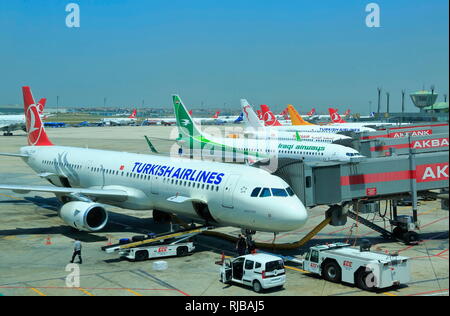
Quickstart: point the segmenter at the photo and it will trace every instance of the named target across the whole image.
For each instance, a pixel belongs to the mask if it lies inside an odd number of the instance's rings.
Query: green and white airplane
[[[254,163],[265,160],[294,159],[309,161],[334,161],[349,162],[352,158],[363,157],[355,149],[335,144],[320,143],[307,141],[267,139],[235,138],[227,138],[211,136],[201,131],[193,120],[182,101],[178,95],[173,95],[173,103],[179,134],[176,140],[179,145],[183,148],[183,154],[192,156],[199,155],[204,158],[211,157],[224,160],[228,162],[241,162]]]

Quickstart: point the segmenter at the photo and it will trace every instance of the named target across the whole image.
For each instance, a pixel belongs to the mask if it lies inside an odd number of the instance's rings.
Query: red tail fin
[[[127,118],[136,119],[137,114],[137,110],[135,109],[133,109],[132,114]]]
[[[43,114],[46,102],[46,98],[41,98],[37,105],[40,116],[41,115]]]
[[[34,101],[30,87],[24,86],[22,88],[24,103],[24,110],[26,121],[26,129],[28,136],[28,144],[31,146],[49,146],[53,145],[50,141],[47,135],[40,117],[38,108]]]
[[[257,110],[257,115],[259,120],[263,120],[262,113],[262,111],[261,110]]]
[[[263,121],[264,121],[266,126],[282,126],[276,118],[274,114],[272,112],[267,105],[261,105],[260,108],[261,106]]]
[[[220,111],[219,111],[217,112],[216,112],[214,116],[211,118],[217,119],[219,117]]]
[[[337,109],[330,108],[328,109],[329,111],[330,117],[333,123],[345,123],[347,122],[343,120],[339,114],[338,115]]]
[[[315,114],[316,110],[314,107],[310,112],[307,113],[308,116],[313,116]]]

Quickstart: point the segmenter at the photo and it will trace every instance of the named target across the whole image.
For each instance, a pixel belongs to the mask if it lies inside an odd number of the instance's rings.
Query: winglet
[[[158,153],[159,153],[154,146],[147,136],[144,136],[150,149],[152,152],[157,154]]]

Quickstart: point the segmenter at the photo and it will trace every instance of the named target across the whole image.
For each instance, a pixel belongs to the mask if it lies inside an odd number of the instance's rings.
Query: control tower
[[[424,108],[427,107],[431,107],[436,101],[439,95],[429,91],[423,90],[421,90],[410,94],[410,96],[414,105],[420,109],[420,112],[425,112]]]

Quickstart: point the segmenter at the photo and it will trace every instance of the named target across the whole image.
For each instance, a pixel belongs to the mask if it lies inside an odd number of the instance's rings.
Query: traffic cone
[[[222,252],[221,259],[220,261],[216,261],[215,264],[219,265],[223,265],[225,258],[224,252]]]
[[[52,244],[51,240],[50,235],[48,235],[45,242],[45,245],[51,245]]]
[[[106,245],[109,246],[113,245],[112,244],[112,239],[110,235],[106,236],[108,237],[108,240]]]

